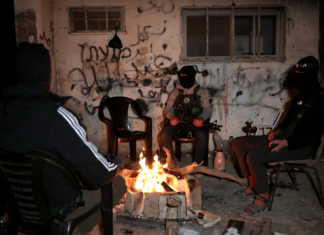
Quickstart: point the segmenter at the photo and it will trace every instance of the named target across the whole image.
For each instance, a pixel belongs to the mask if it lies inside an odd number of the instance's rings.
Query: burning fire
[[[162,182],[167,182],[167,175],[164,171],[163,168],[167,168],[167,164],[166,164],[162,166],[160,162],[158,160],[158,156],[156,155],[154,156],[153,169],[149,169],[147,165],[144,163],[146,163],[146,159],[143,155],[143,151],[140,155],[140,159],[139,163],[140,163],[142,169],[140,169],[134,187],[138,190],[144,192],[163,192],[166,190],[161,186]],[[172,185],[168,185],[173,189]]]

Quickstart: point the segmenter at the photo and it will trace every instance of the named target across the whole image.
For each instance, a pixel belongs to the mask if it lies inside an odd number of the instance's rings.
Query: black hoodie
[[[22,86],[4,88],[3,94],[3,98],[0,102],[0,149],[11,152],[18,153],[28,153],[32,148],[43,150],[51,153],[61,158],[69,164],[76,172],[83,183],[89,188],[94,189],[101,187],[107,182],[113,179],[117,173],[117,166],[113,163],[109,162],[98,152],[96,147],[86,140],[86,132],[79,122],[78,118],[71,112],[61,106],[69,97],[61,97],[38,88]],[[74,189],[65,176],[58,168],[47,164],[44,168],[44,187],[50,208],[61,206],[74,200],[81,192]]]

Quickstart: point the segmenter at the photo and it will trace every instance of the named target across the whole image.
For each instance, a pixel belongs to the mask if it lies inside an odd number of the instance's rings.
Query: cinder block
[[[191,178],[186,178],[188,179],[187,183],[188,183],[189,190],[189,194],[187,196],[188,200],[187,205],[192,209],[197,210],[201,210],[202,203],[201,196],[201,186],[199,182],[196,178],[192,177],[193,178],[189,177]]]
[[[145,217],[150,218],[158,218],[159,214],[159,202],[160,194],[162,193],[145,193],[144,205],[143,212]]]
[[[160,195],[159,204],[159,214],[158,218],[163,219],[185,219],[187,216],[186,198],[186,194],[183,192],[165,192]],[[173,199],[180,200],[181,204],[179,207],[168,207],[167,205],[168,201]],[[167,209],[170,208],[169,215],[167,215]]]
[[[125,205],[125,209],[132,215],[140,215],[143,211],[143,193],[141,192],[136,192],[131,190],[127,190],[127,193]]]

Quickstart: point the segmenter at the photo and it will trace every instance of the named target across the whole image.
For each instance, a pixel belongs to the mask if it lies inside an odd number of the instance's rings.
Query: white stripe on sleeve
[[[105,168],[109,171],[115,170],[117,167],[117,165],[113,163],[109,162],[99,153],[98,152],[97,148],[91,142],[87,141],[86,137],[86,133],[84,129],[79,123],[75,116],[63,107],[62,106],[58,108],[58,112],[69,124],[76,133],[87,147],[88,147],[95,157],[102,163]]]

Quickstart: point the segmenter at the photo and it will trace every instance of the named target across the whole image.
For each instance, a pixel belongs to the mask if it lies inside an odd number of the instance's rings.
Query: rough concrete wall
[[[56,94],[56,72],[54,50],[54,1],[52,0],[14,0],[15,9],[16,31],[16,37],[17,45],[22,42],[37,43],[43,44],[45,48],[49,50],[51,58],[51,67],[52,71],[51,76],[51,90]]]
[[[106,126],[99,121],[96,107],[104,95],[115,96],[126,96],[138,101],[147,115],[153,118],[153,149],[157,149],[159,140],[160,124],[163,120],[164,105],[169,93],[174,87],[173,83],[177,76],[168,73],[168,69],[175,64],[180,68],[184,65],[191,64],[197,65],[199,70],[207,69],[210,75],[204,78],[199,74],[196,78],[201,86],[209,88],[213,101],[213,115],[211,120],[217,119],[219,124],[224,126],[220,134],[225,140],[230,136],[240,136],[244,134],[241,129],[247,120],[251,120],[256,124],[272,124],[279,111],[284,108],[289,98],[284,82],[289,70],[301,58],[308,55],[318,56],[318,46],[319,30],[317,1],[308,1],[290,0],[287,4],[287,27],[286,60],[282,62],[201,62],[181,63],[182,42],[181,25],[181,7],[196,5],[213,6],[231,6],[233,0],[220,0],[216,1],[204,0],[157,1],[141,0],[136,1],[126,0],[67,0],[55,0],[56,30],[57,71],[59,80],[58,91],[59,95],[70,95],[74,97],[66,105],[77,114],[88,129],[89,139],[96,144],[101,152],[107,152],[107,133]],[[107,6],[113,6],[125,5],[126,23],[126,33],[119,33],[124,48],[114,51],[106,46],[113,35],[108,33],[78,34],[68,34],[68,6],[96,5]],[[250,0],[237,0],[235,5],[282,3],[287,1]],[[130,116],[132,130],[143,129],[143,124],[131,111]],[[119,152],[127,150],[126,145],[121,145]],[[114,55],[120,56],[117,62],[112,60]],[[211,139],[209,149],[215,149]]]

